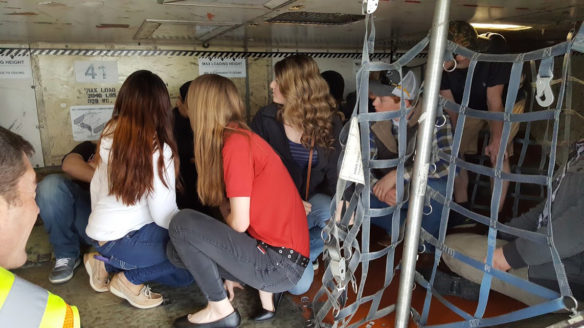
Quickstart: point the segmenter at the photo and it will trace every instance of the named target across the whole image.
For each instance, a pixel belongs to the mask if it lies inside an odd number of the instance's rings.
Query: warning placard
[[[27,55],[9,56],[0,56],[0,79],[27,79],[32,77],[31,69],[30,64],[30,58],[28,54]]]
[[[217,74],[229,78],[246,78],[246,63],[244,58],[231,58],[227,59],[219,58],[199,58],[198,62],[199,64],[199,75],[210,74]]]

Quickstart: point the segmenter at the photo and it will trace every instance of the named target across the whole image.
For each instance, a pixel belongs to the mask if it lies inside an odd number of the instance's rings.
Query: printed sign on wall
[[[76,82],[93,83],[118,83],[118,65],[116,61],[75,61],[74,67],[75,67]]]
[[[83,106],[70,106],[70,112],[72,127],[73,139],[76,141],[97,140],[100,136],[106,124],[112,115],[114,105],[85,105]]]
[[[228,59],[216,58],[199,58],[198,62],[199,64],[199,75],[208,74],[217,74],[229,78],[246,78],[246,63],[244,58],[232,58]]]
[[[0,56],[0,79],[30,79],[32,76],[30,62],[30,57],[28,54],[23,56]]]

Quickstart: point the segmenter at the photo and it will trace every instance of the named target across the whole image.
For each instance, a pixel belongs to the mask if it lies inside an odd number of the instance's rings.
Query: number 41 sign
[[[116,61],[75,61],[75,74],[77,82],[94,83],[118,83],[118,69]]]

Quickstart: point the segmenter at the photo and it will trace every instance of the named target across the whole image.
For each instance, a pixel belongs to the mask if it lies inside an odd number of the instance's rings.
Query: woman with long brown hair
[[[327,83],[321,76],[317,63],[310,57],[303,55],[294,55],[277,62],[274,69],[275,77],[270,86],[273,92],[273,104],[262,108],[255,116],[250,128],[268,142],[280,156],[302,197],[307,217],[310,236],[310,258],[316,267],[318,256],[322,253],[324,246],[321,234],[327,220],[331,217],[330,208],[331,199],[335,192],[337,180],[337,165],[340,149],[338,137],[341,127],[340,117],[336,113],[336,103],[330,94]],[[312,268],[306,270],[298,285],[288,292],[296,295],[305,293],[310,287],[314,274]],[[263,320],[273,317],[274,313],[268,303],[267,312],[259,315],[255,320]]]
[[[287,290],[295,285],[308,264],[309,246],[306,218],[302,203],[294,184],[278,156],[263,139],[249,130],[244,121],[244,107],[235,85],[229,79],[216,75],[203,75],[192,81],[188,94],[188,108],[195,141],[195,161],[198,173],[197,191],[203,204],[216,206],[228,204],[230,209],[223,223],[197,211],[186,209],[179,212],[172,220],[169,229],[171,241],[167,250],[170,260],[178,266],[185,266],[190,272],[209,302],[204,309],[176,320],[174,327],[237,327],[240,323],[240,316],[230,303],[236,280],[268,293],[260,295],[269,295]],[[221,279],[226,279],[225,284],[229,293],[229,299]]]
[[[172,131],[172,116],[169,94],[163,81],[150,71],[142,70],[131,74],[122,85],[115,103],[112,118],[107,124],[100,139],[95,161],[97,165],[90,187],[92,210],[86,230],[87,234],[93,241],[98,253],[86,254],[84,262],[89,275],[92,288],[99,292],[109,291],[138,308],[150,308],[160,305],[163,300],[161,294],[153,293],[145,283],[151,281],[172,285],[184,285],[193,281],[187,270],[175,268],[166,257],[166,245],[169,239],[167,230],[171,219],[178,210],[176,205],[175,183],[178,161]],[[108,286],[108,273],[115,273]]]

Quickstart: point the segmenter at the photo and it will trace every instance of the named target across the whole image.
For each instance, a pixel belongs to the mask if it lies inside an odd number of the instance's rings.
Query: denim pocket
[[[111,254],[112,249],[117,245],[118,241],[119,240],[112,240],[114,241],[109,241],[104,244],[100,246],[98,242],[96,241],[95,240],[94,246],[98,252],[99,253],[104,256],[109,257]]]
[[[127,271],[128,270],[133,270],[138,268],[138,266],[124,261],[113,256],[111,256],[108,260],[108,264],[116,268]]]

